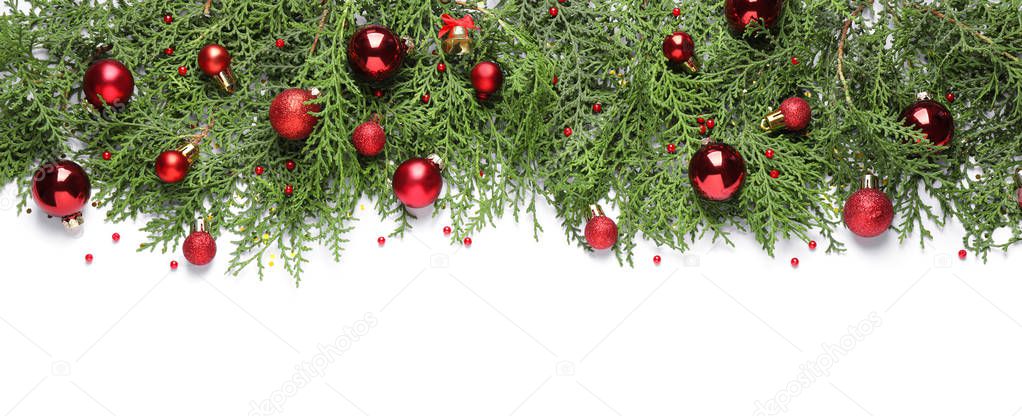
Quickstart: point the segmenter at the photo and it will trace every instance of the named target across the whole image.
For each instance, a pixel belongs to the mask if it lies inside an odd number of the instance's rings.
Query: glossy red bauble
[[[485,61],[477,64],[471,71],[471,79],[474,90],[475,89],[478,99],[483,100],[487,100],[499,91],[503,85],[504,77],[503,71],[497,63],[490,61]]]
[[[747,26],[753,22],[760,21],[765,28],[772,28],[775,24],[781,13],[783,5],[783,0],[726,0],[724,8],[725,16],[732,31],[739,34],[744,33]]]
[[[175,183],[183,181],[186,177],[190,169],[192,160],[179,150],[170,150],[161,153],[157,158],[155,164],[155,170],[156,174],[161,181],[165,183]]]
[[[198,66],[203,72],[210,76],[214,76],[229,69],[232,59],[230,54],[225,47],[217,44],[209,44],[202,48],[198,55]]]
[[[134,90],[134,80],[130,70],[119,61],[111,59],[102,59],[94,63],[86,70],[82,84],[86,100],[97,109],[102,109],[104,104],[115,108],[124,106],[130,99]]]
[[[67,160],[61,160],[56,162],[46,163],[37,170],[32,179],[32,196],[37,205],[45,212],[52,216],[65,218],[79,215],[81,211],[91,196],[91,183],[88,175],[82,167],[74,162]]]
[[[615,222],[605,215],[598,215],[593,217],[587,222],[584,232],[585,238],[590,247],[595,250],[602,250],[610,248],[615,244],[618,238],[618,228]]]
[[[870,188],[865,188],[857,191],[849,197],[844,206],[843,220],[847,227],[858,236],[869,238],[881,235],[892,225],[894,214],[893,205],[887,195],[878,189]]]
[[[361,124],[354,130],[351,140],[359,155],[369,157],[376,156],[384,149],[386,142],[386,134],[384,128],[377,122],[372,120]]]
[[[391,78],[398,72],[407,53],[407,47],[401,38],[396,35],[387,28],[379,25],[368,25],[357,30],[349,41],[347,49],[348,63],[356,76],[365,81],[380,82]]]
[[[926,140],[937,146],[946,146],[951,144],[954,134],[955,128],[953,118],[950,112],[944,105],[929,99],[923,99],[915,102],[906,108],[901,115],[905,125],[914,127],[922,131],[925,135]]]
[[[303,140],[311,134],[319,119],[312,114],[322,111],[320,104],[306,103],[316,98],[312,92],[304,89],[287,89],[278,94],[271,103],[269,111],[270,124],[280,137],[289,140]]]
[[[397,168],[393,176],[392,183],[395,196],[406,206],[412,208],[419,208],[427,206],[433,203],[441,193],[443,183],[440,166],[433,160],[422,158],[414,158],[406,161]]]
[[[687,68],[694,73],[697,69],[694,58],[695,54],[695,44],[691,36],[685,32],[679,31],[666,37],[663,42],[662,47],[663,54],[668,61],[669,67],[676,70]]]
[[[183,253],[186,260],[193,265],[200,266],[210,263],[215,257],[217,250],[216,241],[207,231],[193,231],[185,240],[182,246]]]
[[[739,192],[744,184],[747,174],[744,160],[737,150],[730,146],[722,143],[710,143],[703,146],[693,155],[689,165],[689,179],[694,189],[701,198],[712,201],[726,201],[735,197]]]

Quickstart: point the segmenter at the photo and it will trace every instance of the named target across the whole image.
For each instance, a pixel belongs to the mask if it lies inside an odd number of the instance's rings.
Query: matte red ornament
[[[134,91],[134,80],[131,71],[121,62],[111,59],[103,59],[95,62],[85,72],[82,86],[86,100],[97,109],[102,109],[104,104],[116,108],[122,107],[128,103]]]
[[[725,16],[732,31],[737,34],[742,34],[748,25],[756,21],[760,21],[765,28],[770,29],[774,26],[781,13],[783,5],[783,0],[726,0],[724,8]]]
[[[694,190],[701,198],[712,201],[727,201],[735,197],[739,192],[744,184],[747,174],[744,160],[737,150],[727,144],[711,142],[703,146],[693,155],[689,165],[689,178]]]
[[[75,228],[82,224],[81,211],[91,196],[91,183],[88,175],[81,166],[71,160],[62,160],[54,162],[46,163],[37,170],[32,179],[32,196],[37,205],[50,216],[61,217],[66,227]]]
[[[893,205],[887,195],[878,189],[878,179],[872,175],[867,175],[863,180],[862,188],[851,195],[845,203],[843,217],[845,225],[854,233],[859,236],[869,238],[881,235],[891,226],[894,216]]]
[[[353,133],[351,139],[354,146],[359,155],[369,157],[375,156],[382,152],[386,143],[386,133],[382,126],[376,121],[374,116],[374,119],[363,123],[356,128]]]
[[[406,206],[412,208],[420,208],[432,204],[440,195],[443,183],[441,172],[442,167],[439,157],[433,155],[428,158],[415,158],[407,160],[396,169],[392,179],[393,190],[396,197]]]
[[[206,231],[204,221],[199,220],[197,224],[193,227],[191,234],[184,240],[182,247],[184,257],[190,263],[197,266],[202,266],[210,263],[215,257],[217,250],[216,242],[212,235]]]
[[[662,45],[662,51],[668,62],[668,66],[674,70],[684,70],[693,73],[698,72],[699,66],[695,56],[695,44],[691,36],[685,32],[681,31],[677,31],[665,38]]]
[[[218,84],[226,93],[234,93],[237,87],[237,83],[231,68],[232,57],[226,48],[217,44],[210,44],[203,47],[198,54],[198,66],[205,74],[215,79]]]
[[[610,248],[615,244],[618,238],[618,228],[615,222],[604,214],[602,210],[597,204],[590,208],[591,212],[584,231],[585,238],[590,247],[595,250],[602,250]]]
[[[177,183],[183,181],[186,177],[190,169],[191,165],[198,153],[198,148],[195,144],[189,143],[177,149],[163,152],[158,156],[155,162],[155,171],[158,178],[165,183]]]
[[[949,110],[942,104],[921,95],[921,98],[906,108],[901,115],[905,125],[914,127],[923,132],[927,140],[935,146],[946,146],[950,145],[954,135],[955,128],[953,118]]]
[[[368,25],[357,30],[350,39],[347,48],[348,63],[356,76],[364,81],[377,82],[385,81],[393,77],[400,69],[407,53],[408,47],[404,41],[384,26],[376,25]]]
[[[287,140],[304,140],[311,134],[319,119],[311,113],[322,112],[322,107],[318,104],[307,102],[317,97],[313,91],[302,89],[287,89],[278,94],[271,103],[269,111],[270,124],[279,136]]]
[[[503,71],[497,63],[490,61],[485,61],[477,64],[471,71],[471,80],[478,99],[484,101],[489,99],[501,89],[504,79]]]
[[[812,116],[812,108],[804,98],[797,96],[786,98],[782,103],[779,108],[763,117],[760,126],[764,131],[773,132],[783,129],[792,132],[798,132],[804,130],[810,123]]]

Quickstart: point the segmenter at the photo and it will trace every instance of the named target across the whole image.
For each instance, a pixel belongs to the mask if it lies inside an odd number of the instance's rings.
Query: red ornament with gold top
[[[230,94],[235,93],[237,86],[237,82],[231,68],[232,57],[226,48],[218,44],[209,44],[202,48],[198,55],[198,66],[204,73],[214,79],[221,88],[226,92]]]
[[[954,136],[955,127],[953,118],[949,110],[942,104],[933,100],[925,93],[920,93],[916,101],[904,110],[901,115],[905,125],[913,127],[923,132],[925,139],[935,146],[946,146],[950,145]]]
[[[732,32],[738,34],[743,34],[746,28],[754,22],[760,22],[765,28],[769,29],[773,28],[780,16],[783,6],[783,0],[726,0],[724,7],[725,17],[729,25]]]
[[[58,160],[60,161],[46,163],[38,168],[33,177],[31,190],[33,199],[40,208],[49,215],[62,218],[64,225],[69,229],[73,229],[83,224],[81,212],[91,196],[91,183],[88,175],[81,166],[71,160]]]
[[[348,63],[355,75],[364,81],[377,82],[385,81],[396,75],[402,65],[410,45],[386,27],[379,25],[368,25],[357,30],[349,40],[347,49]]]
[[[163,152],[158,156],[155,162],[155,173],[160,180],[165,183],[177,183],[183,181],[186,177],[195,158],[199,154],[199,149],[197,145],[193,143],[188,143],[176,149]]]
[[[764,130],[770,132],[774,132],[780,130],[785,130],[791,132],[799,132],[808,127],[812,117],[812,108],[804,98],[797,96],[787,98],[783,101],[778,109],[766,115],[761,121],[760,127]]]
[[[134,89],[134,80],[131,72],[122,62],[112,59],[102,59],[92,63],[85,73],[82,86],[86,100],[97,109],[102,109],[104,104],[114,108],[120,108],[127,104],[132,96]]]
[[[744,160],[737,150],[726,144],[709,141],[693,155],[689,165],[689,177],[691,185],[699,197],[706,200],[722,202],[730,200],[737,196],[744,184],[747,174]]]
[[[605,215],[602,209],[599,205],[592,205],[584,231],[584,235],[587,242],[590,247],[595,250],[603,250],[611,248],[616,242],[618,238],[618,228],[615,222],[610,218]]]
[[[215,240],[206,228],[206,224],[204,219],[199,219],[192,227],[191,232],[182,245],[182,251],[185,258],[189,263],[198,266],[202,266],[210,263],[214,259],[217,252],[217,246]]]
[[[425,207],[433,203],[441,193],[443,182],[441,173],[442,167],[442,160],[436,155],[432,155],[427,158],[415,158],[407,160],[396,169],[392,179],[393,190],[396,197],[406,206],[412,208],[420,208]]]
[[[665,38],[662,45],[662,51],[668,62],[668,66],[674,70],[683,70],[692,73],[697,73],[699,68],[698,62],[695,56],[695,44],[691,36],[685,32],[681,31],[677,31]]]
[[[879,178],[870,174],[863,177],[861,188],[850,196],[844,206],[843,219],[846,226],[855,234],[861,237],[870,238],[879,236],[888,230],[893,222],[894,214],[893,205],[888,196],[879,189]]]

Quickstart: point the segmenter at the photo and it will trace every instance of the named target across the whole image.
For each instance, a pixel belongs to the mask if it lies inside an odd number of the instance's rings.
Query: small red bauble
[[[958,256],[959,258],[964,260],[967,256],[967,251],[963,249],[958,251]]]
[[[790,58],[790,61],[792,65],[799,65],[800,61],[799,62],[798,58],[793,56],[793,57]]]
[[[678,31],[666,37],[663,42],[662,47],[663,55],[668,59],[668,66],[675,70],[684,69],[690,72],[694,73],[698,71],[698,65],[695,56],[695,43],[690,35],[682,31]]]
[[[681,12],[680,8],[676,8],[678,7],[674,8],[673,7],[672,14],[675,17],[679,17],[681,13]]]
[[[843,217],[845,225],[854,233],[859,236],[869,238],[881,235],[891,226],[894,216],[893,205],[887,195],[877,188],[877,177],[870,175],[863,179],[863,188],[852,194],[845,203]]]
[[[368,25],[357,30],[349,40],[347,48],[348,64],[356,76],[364,81],[381,82],[392,78],[400,69],[407,53],[407,47],[404,41],[384,26],[376,25]]]
[[[472,245],[473,241],[470,237],[465,237],[463,240],[463,242],[464,246],[469,247]]]
[[[559,12],[558,8],[554,7],[550,7],[552,8],[549,8],[548,12],[551,17],[555,17],[557,16]]]
[[[285,169],[289,171],[293,171],[297,166],[296,162],[292,160],[287,160],[285,163]]]
[[[447,68],[446,69],[446,65],[442,62],[437,64],[437,71],[441,73],[445,72]]]
[[[427,104],[430,102],[431,98],[432,97],[428,94],[424,94],[423,96],[422,94],[421,100],[423,104]]]
[[[696,122],[697,120],[697,124],[701,124],[700,125],[705,123],[705,119],[702,117],[697,117]]]
[[[774,179],[775,179],[779,178],[780,174],[779,170],[774,169],[769,172],[769,176]]]
[[[176,260],[172,260],[170,263],[170,269],[172,270],[176,270],[179,266],[178,262]]]
[[[815,250],[817,247],[817,243],[815,240],[811,240],[808,244],[808,248],[811,250]]]
[[[378,89],[374,89],[372,92],[373,96],[376,98],[382,98],[384,94],[383,90]]]
[[[585,239],[590,247],[595,250],[602,250],[610,248],[615,244],[618,238],[618,228],[615,222],[611,219],[603,214],[602,210],[598,207],[594,207],[592,214],[585,227],[584,232]]]
[[[563,133],[565,137],[569,137],[573,134],[573,130],[569,127],[565,127],[563,131]]]
[[[168,56],[169,56],[173,55],[175,50],[173,48],[169,47],[164,50],[164,54]]]
[[[109,161],[112,157],[112,153],[108,151],[104,151],[101,156],[103,160]]]
[[[385,237],[381,236],[377,238],[377,242],[380,247],[384,246],[386,241]]]
[[[662,260],[661,256],[660,255],[656,255],[653,257],[653,261],[655,265],[660,265]]]
[[[198,230],[192,232],[185,240],[182,246],[184,256],[189,263],[198,266],[202,266],[210,263],[215,257],[217,250],[216,242],[212,235],[203,230]]]
[[[86,100],[97,109],[102,109],[104,102],[110,107],[121,107],[127,104],[134,92],[134,80],[130,70],[121,62],[111,59],[102,59],[92,64],[85,72],[82,86]]]
[[[772,149],[768,149],[764,152],[765,155],[768,159],[772,159],[775,155],[775,151]]]
[[[160,180],[166,183],[176,183],[185,179],[190,169],[192,162],[197,154],[198,148],[193,144],[188,144],[178,149],[162,152],[157,158],[155,164],[155,171]]]
[[[478,99],[483,100],[487,100],[501,89],[504,79],[503,71],[497,63],[490,61],[485,61],[477,64],[471,71],[471,80]]]
[[[233,93],[237,87],[235,78],[231,69],[231,65],[232,57],[225,47],[217,44],[210,44],[203,47],[198,54],[198,66],[205,74],[214,79],[221,88],[228,93]]]
[[[779,17],[782,10],[783,0],[726,0],[724,10],[726,19],[732,31],[738,34],[744,33],[747,26],[753,22],[760,21],[763,26],[768,29],[773,27]]]
[[[930,99],[920,99],[906,108],[901,115],[905,125],[914,127],[923,132],[926,140],[937,146],[946,146],[950,144],[953,138],[955,128],[953,118],[949,110],[943,105]]]
[[[85,260],[87,264],[91,264],[93,262],[94,258],[95,257],[91,254],[86,254],[85,256]]]
[[[182,76],[187,76],[188,72],[188,68],[184,66],[179,66],[177,70],[179,75]]]
[[[37,170],[32,179],[32,196],[37,205],[50,216],[61,217],[66,225],[71,228],[75,227],[81,223],[80,217],[82,209],[88,201],[91,195],[91,183],[88,175],[82,167],[74,162],[67,160],[61,160],[56,162],[46,163]]]
[[[359,155],[367,157],[375,156],[381,153],[385,146],[386,142],[386,133],[382,126],[375,120],[370,120],[359,125],[354,131],[351,138],[352,143]]]
[[[396,197],[406,206],[412,208],[420,208],[430,205],[437,199],[441,192],[443,183],[439,158],[431,157],[430,159],[422,158],[415,158],[407,160],[396,169],[392,179],[393,190]]]
[[[1016,190],[1016,198],[1020,209],[1022,209],[1022,187],[1020,187],[1020,188]]]
[[[285,196],[290,197],[293,195],[294,191],[293,185],[289,184],[287,184],[284,189],[284,192]]]
[[[172,15],[170,14],[165,14],[163,17],[163,22],[168,25],[173,23],[174,19]]]
[[[783,129],[792,132],[798,132],[804,130],[810,122],[812,117],[812,111],[808,102],[801,97],[796,96],[788,98],[783,101],[778,109],[766,115],[761,121],[760,125],[763,130],[771,132]]]
[[[555,75],[552,80],[552,85],[556,87],[558,85],[559,81],[559,77]]]
[[[790,261],[791,266],[794,267],[798,267],[800,262],[798,258],[797,257],[793,257]]]
[[[593,112],[598,114],[601,113],[602,113],[602,104],[598,102],[594,104],[593,104],[592,108]]]
[[[671,154],[674,154],[676,151],[676,145],[672,143],[668,144],[667,143],[666,150],[667,152]]]
[[[707,128],[705,124],[704,125],[700,125],[699,132],[699,134],[704,135],[707,133]]]
[[[265,174],[265,168],[262,166],[256,166],[254,170],[254,173],[257,175],[262,175],[264,172]]]
[[[706,121],[706,125],[708,129],[714,129],[715,127],[715,120],[713,119],[709,119]]]
[[[286,45],[285,41],[282,39],[277,39],[275,42],[275,46],[278,48],[284,48]]]
[[[113,233],[111,237],[114,242],[119,242],[120,238],[121,238],[120,234],[115,232],[116,233]]]
[[[311,134],[319,119],[312,114],[322,111],[320,104],[306,103],[316,98],[312,91],[301,89],[287,89],[278,94],[271,103],[269,111],[270,124],[279,136],[287,140],[304,140]]]
[[[727,201],[735,197],[739,192],[744,184],[746,176],[745,162],[739,153],[731,146],[721,143],[709,143],[700,148],[692,157],[689,166],[689,178],[694,190],[701,198],[712,201]]]
[[[945,96],[946,101],[950,103],[954,102],[956,98],[956,95],[953,93],[951,92],[947,92]]]
[[[445,226],[443,229],[443,233],[445,236],[449,236],[452,232],[452,230],[450,226]]]

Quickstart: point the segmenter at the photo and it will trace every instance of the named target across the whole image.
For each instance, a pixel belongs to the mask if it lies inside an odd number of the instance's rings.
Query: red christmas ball
[[[441,193],[443,183],[440,166],[432,160],[423,158],[414,158],[406,161],[397,168],[393,176],[392,183],[395,196],[405,205],[411,208],[419,208],[427,206],[433,203]]]
[[[197,266],[205,265],[211,262],[215,257],[217,250],[216,241],[207,231],[194,231],[184,241],[182,248],[185,259],[190,263]]]
[[[67,160],[61,160],[56,162],[46,163],[37,170],[32,181],[32,196],[37,205],[49,215],[57,217],[67,217],[79,214],[91,196],[91,184],[88,175],[82,167],[74,162]]]
[[[694,49],[695,45],[692,37],[684,31],[678,31],[666,37],[663,42],[662,47],[662,52],[668,61],[668,65],[673,68],[681,68],[687,62],[694,57],[695,53]]]
[[[471,80],[477,96],[481,100],[487,100],[501,89],[504,79],[503,71],[497,63],[490,61],[485,61],[477,64],[471,71]]]
[[[746,27],[751,23],[759,20],[763,26],[769,29],[773,27],[779,17],[782,10],[783,0],[726,0],[724,9],[726,19],[732,31],[739,34],[743,33]]]
[[[119,61],[111,59],[102,59],[92,64],[85,72],[82,86],[86,100],[97,109],[102,109],[104,102],[111,107],[119,107],[128,103],[134,91],[134,80],[130,70]]]
[[[694,189],[701,198],[713,201],[727,201],[736,196],[744,184],[746,173],[745,163],[741,155],[731,146],[721,143],[710,143],[702,147],[693,155],[689,165],[689,179]]]
[[[401,66],[407,52],[407,48],[403,41],[386,27],[378,25],[368,25],[357,30],[348,42],[347,52],[349,65],[357,77],[366,81],[379,82],[389,79],[397,73]]]
[[[615,222],[605,215],[598,215],[593,217],[587,222],[584,232],[585,238],[590,247],[595,250],[602,250],[610,248],[615,244],[618,238],[618,228]]]
[[[1016,198],[1020,209],[1022,209],[1022,187],[1020,187],[1020,188],[1016,190]]]
[[[944,105],[929,99],[918,100],[905,109],[901,115],[905,125],[915,127],[923,132],[926,139],[934,145],[941,146],[946,146],[950,144],[953,138],[955,128],[952,116],[950,112]]]
[[[198,65],[201,70],[209,76],[214,77],[221,73],[229,70],[232,58],[230,54],[225,47],[217,44],[209,44],[202,48],[198,55]]]
[[[861,237],[875,237],[881,235],[891,226],[894,216],[893,205],[886,194],[876,188],[865,188],[857,191],[850,196],[844,206],[843,220],[846,225],[852,232]]]
[[[271,103],[269,111],[269,117],[272,128],[283,138],[289,140],[303,140],[311,134],[319,119],[310,113],[317,113],[323,110],[320,104],[305,103],[317,97],[311,92],[303,89],[288,89],[278,94]]]
[[[811,107],[807,101],[801,97],[796,96],[785,99],[780,106],[780,110],[784,117],[784,125],[787,130],[797,132],[805,129],[811,121],[812,113]]]
[[[156,174],[161,181],[165,183],[177,183],[183,181],[186,177],[190,169],[192,162],[185,154],[178,150],[168,150],[160,154],[157,158],[155,164],[155,170]]]
[[[383,150],[386,143],[386,133],[382,126],[376,121],[368,121],[356,127],[352,135],[352,142],[358,153],[363,156],[370,157],[378,155]]]

